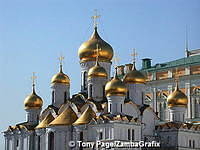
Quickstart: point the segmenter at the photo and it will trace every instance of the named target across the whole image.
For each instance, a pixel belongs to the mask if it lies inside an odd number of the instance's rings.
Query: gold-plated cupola
[[[68,85],[70,84],[70,80],[68,76],[65,74],[63,72],[62,65],[63,67],[62,62],[64,58],[62,55],[59,59],[60,61],[60,68],[59,73],[56,74],[52,77],[51,82],[52,84],[59,83],[65,84]]]
[[[124,82],[127,83],[140,84],[144,84],[146,82],[146,78],[145,77],[141,72],[137,70],[135,65],[135,61],[137,54],[135,50],[135,48],[133,54],[131,54],[133,57],[133,65],[132,70],[125,75],[123,79]]]
[[[97,24],[96,19],[100,17],[101,16],[96,15],[91,17],[94,19],[94,31],[92,35],[89,40],[81,44],[81,45],[78,51],[78,54],[81,62],[94,61],[95,61],[96,57],[96,46],[98,43],[101,48],[101,52],[99,54],[99,61],[102,62],[111,62],[113,55],[113,50],[110,44],[109,44],[102,39],[99,35],[97,29]]]
[[[127,89],[125,85],[117,76],[117,69],[116,67],[115,75],[111,81],[110,79],[109,83],[108,81],[105,87],[105,90],[106,96],[125,96],[127,92]]]
[[[178,81],[176,81],[176,86],[174,91],[169,95],[167,99],[168,107],[187,107],[188,101],[188,99],[186,95],[179,89],[178,85]]]
[[[36,77],[34,73],[33,72],[32,80],[33,84],[32,82],[32,93],[26,97],[24,101],[24,105],[25,109],[41,109],[43,104],[43,101],[41,97],[36,94],[35,89],[35,81]]]

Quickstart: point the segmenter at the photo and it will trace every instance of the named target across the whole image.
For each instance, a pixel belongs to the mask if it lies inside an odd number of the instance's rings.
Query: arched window
[[[103,93],[103,100],[105,97],[105,84],[103,87],[103,91],[102,89]]]
[[[94,96],[92,94],[92,92],[93,88],[91,83],[89,86],[90,97]]]
[[[135,133],[133,128],[132,130],[132,141],[136,140],[135,139]]]
[[[54,133],[52,132],[49,133],[48,142],[48,150],[54,150]]]
[[[80,135],[80,141],[83,141],[83,132],[81,130]],[[78,148],[81,150],[83,149],[82,145]]]
[[[88,72],[84,72],[83,75],[83,89],[86,90],[86,73]]]
[[[66,103],[67,99],[67,92],[65,90],[64,95],[64,103]]]
[[[129,89],[127,92],[127,99],[129,99]]]
[[[128,140],[131,140],[131,136],[130,129],[128,129]]]
[[[54,103],[55,99],[55,91],[52,91],[52,105]]]
[[[40,136],[38,136],[38,149],[36,150],[40,150],[40,143],[41,139],[40,141]]]
[[[193,148],[195,148],[195,140],[193,140]]]

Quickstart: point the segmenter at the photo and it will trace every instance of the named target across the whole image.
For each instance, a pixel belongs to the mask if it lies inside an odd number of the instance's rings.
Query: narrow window
[[[51,132],[49,134],[48,147],[49,145],[48,150],[54,150],[54,134],[55,133]]]
[[[100,132],[99,133],[99,140],[102,140],[103,139],[103,135],[102,131]]]
[[[90,83],[89,89],[90,87],[89,91],[90,89],[90,96],[92,99],[92,90],[93,88],[91,84]]]
[[[80,135],[80,141],[83,141],[83,132],[81,130]],[[83,150],[82,143],[79,148],[81,150]]]
[[[105,99],[105,84],[103,87],[103,91],[102,89],[103,93],[103,99]]]
[[[127,92],[127,99],[129,99],[129,89]]]
[[[128,140],[131,140],[130,129],[128,129]]]
[[[135,139],[134,133],[134,129],[132,129],[132,141],[136,140]]]
[[[110,111],[110,113],[112,109],[111,108],[112,108],[112,104],[110,104]]]
[[[54,103],[55,99],[55,91],[52,91],[52,105]]]
[[[40,136],[38,136],[38,150],[40,150]]]
[[[86,90],[86,72],[84,72],[83,75],[83,89]]]
[[[64,95],[64,103],[66,103],[67,99],[67,92],[65,90]]]
[[[193,148],[195,148],[195,140],[193,140]]]
[[[189,147],[191,147],[191,140],[189,140]]]
[[[19,145],[19,140],[17,138],[16,143],[17,148]]]
[[[123,107],[121,103],[121,113],[122,111],[122,107]]]

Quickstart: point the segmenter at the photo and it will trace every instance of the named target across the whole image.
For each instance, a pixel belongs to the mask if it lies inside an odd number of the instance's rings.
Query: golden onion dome
[[[60,65],[60,69],[59,73],[56,74],[52,77],[51,82],[52,84],[56,83],[60,83],[69,85],[70,84],[70,80],[68,76],[67,75],[63,73],[62,69],[62,65]]]
[[[176,83],[176,87],[174,91],[169,95],[167,99],[168,107],[187,107],[188,102],[188,98],[187,97],[183,92],[179,90],[178,85],[178,83]]]
[[[26,109],[41,109],[42,105],[43,105],[43,101],[42,98],[37,95],[34,88],[34,84],[33,86],[33,90],[32,94],[26,97],[24,101],[25,110]]]
[[[127,89],[124,83],[118,78],[116,72],[115,75],[113,79],[108,82],[107,83],[105,87],[105,90],[106,96],[125,96],[127,91]]]
[[[133,65],[133,69],[124,76],[123,81],[126,83],[140,84],[144,84],[146,82],[146,78],[145,77],[141,72],[136,69],[135,64]]]
[[[80,57],[81,62],[94,61],[95,61],[97,56],[96,49],[96,48],[98,44],[101,49],[101,51],[99,53],[99,61],[104,62],[110,62],[112,60],[113,54],[113,50],[111,46],[100,37],[97,31],[97,27],[96,26],[92,35],[89,40],[81,44],[81,45],[78,51],[79,59]]]
[[[88,74],[88,78],[97,77],[103,77],[107,78],[107,73],[105,69],[101,66],[100,66],[98,62],[96,62],[96,65],[90,68]]]

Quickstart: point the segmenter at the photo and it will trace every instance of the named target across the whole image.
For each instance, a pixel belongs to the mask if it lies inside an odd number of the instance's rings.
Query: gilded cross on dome
[[[119,63],[120,58],[118,57],[116,53],[115,54],[112,60],[112,61],[114,64],[114,68],[116,68]]]
[[[59,58],[60,65],[62,65],[63,64],[64,56],[61,55]]]
[[[35,72],[33,72],[32,75],[31,80],[32,78],[32,85],[34,86],[35,85],[35,81],[37,77],[35,74]]]
[[[136,56],[138,56],[138,53],[137,53],[135,48],[133,48],[133,53],[131,53],[132,58],[133,56],[132,60],[135,65],[136,60]]]
[[[90,18],[92,18],[94,23],[94,27],[97,27],[98,24],[97,19],[100,18],[100,15],[97,14],[97,9],[94,10],[95,14],[95,15]]]

